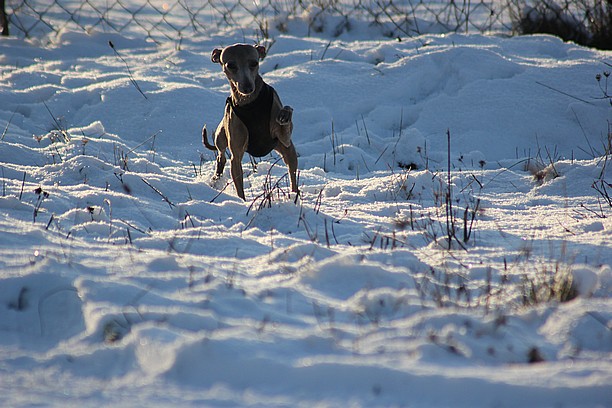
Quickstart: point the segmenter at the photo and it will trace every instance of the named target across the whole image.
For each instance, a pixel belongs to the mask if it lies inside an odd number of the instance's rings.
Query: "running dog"
[[[226,101],[224,115],[214,134],[214,146],[208,141],[206,125],[202,128],[202,140],[205,147],[217,152],[217,165],[214,179],[221,177],[226,163],[225,149],[229,148],[231,176],[238,196],[245,200],[243,180],[242,160],[245,152],[255,157],[262,157],[275,150],[280,154],[288,168],[292,192],[298,193],[296,175],[298,163],[296,151],[291,139],[293,127],[292,120],[293,109],[289,106],[283,106],[276,91],[262,79],[259,73],[259,61],[266,56],[265,46],[255,46],[244,44],[236,44],[222,49],[213,49],[211,56],[212,63],[219,63],[230,84],[231,93]]]

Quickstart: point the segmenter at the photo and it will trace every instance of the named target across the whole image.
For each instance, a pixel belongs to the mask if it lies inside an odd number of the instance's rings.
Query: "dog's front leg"
[[[292,118],[293,110],[290,106],[285,106],[279,109],[277,114],[276,119],[271,125],[271,131],[274,137],[278,139],[284,147],[289,148],[291,145],[292,147],[291,136],[293,128]]]
[[[242,163],[242,154],[236,155],[233,152],[230,161],[230,168],[231,176],[233,180],[237,194],[241,198],[246,201],[244,192],[243,177],[243,171],[241,161]]]
[[[248,145],[248,130],[239,118],[228,109],[226,112],[226,122],[225,131],[228,138],[228,142],[230,154],[230,172],[238,196],[246,201],[244,191],[243,177],[242,160]]]
[[[277,117],[276,120],[278,124],[282,126],[290,124],[292,121],[293,108],[289,106],[284,106],[279,112]]]

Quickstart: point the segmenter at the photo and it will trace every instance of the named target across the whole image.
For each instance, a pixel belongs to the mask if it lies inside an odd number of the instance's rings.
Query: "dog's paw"
[[[220,191],[224,191],[225,189],[228,185],[228,181],[226,177],[222,175],[216,175],[212,177],[208,181],[207,185],[213,189]]]
[[[220,185],[222,184],[223,178],[223,174],[215,174],[215,175],[211,177],[209,185],[212,187],[216,188]]]
[[[280,110],[276,120],[279,125],[286,125],[290,123],[292,119],[292,117],[293,109],[289,106],[285,106]]]

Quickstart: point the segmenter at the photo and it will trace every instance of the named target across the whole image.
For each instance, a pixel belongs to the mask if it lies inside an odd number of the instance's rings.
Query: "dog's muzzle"
[[[240,94],[244,95],[242,96],[247,96],[251,94],[255,91],[255,85],[252,81],[248,80],[244,80],[246,81],[236,82],[236,88]]]

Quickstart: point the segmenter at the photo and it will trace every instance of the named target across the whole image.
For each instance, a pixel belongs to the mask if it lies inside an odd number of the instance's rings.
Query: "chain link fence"
[[[508,2],[497,0],[463,1],[385,0],[169,0],[6,0],[8,19],[12,35],[24,37],[38,37],[58,34],[66,29],[87,31],[96,30],[142,35],[157,42],[168,40],[176,41],[186,37],[201,34],[217,34],[238,29],[249,35],[268,36],[276,32],[287,32],[295,21],[305,24],[308,34],[323,31],[326,18],[332,21],[331,33],[338,35],[349,30],[353,22],[362,22],[381,28],[381,33],[390,36],[408,36],[429,32],[469,32],[512,31]]]
[[[549,28],[549,19],[569,23],[569,29],[577,31],[562,37],[571,41],[589,37],[589,28],[603,15],[605,24],[612,24],[612,0],[450,0],[189,0],[0,0],[5,2],[11,34],[23,37],[55,36],[64,30],[73,30],[115,32],[147,38],[159,43],[169,40],[176,41],[199,35],[222,35],[239,30],[245,37],[270,38],[279,33],[310,35],[323,32],[335,37],[351,31],[355,25],[364,24],[370,29],[378,29],[380,34],[390,37],[403,37],[429,33],[446,33],[450,32],[473,33],[502,32],[510,34],[520,33],[545,32],[560,35]],[[300,26],[299,33],[292,32]]]

